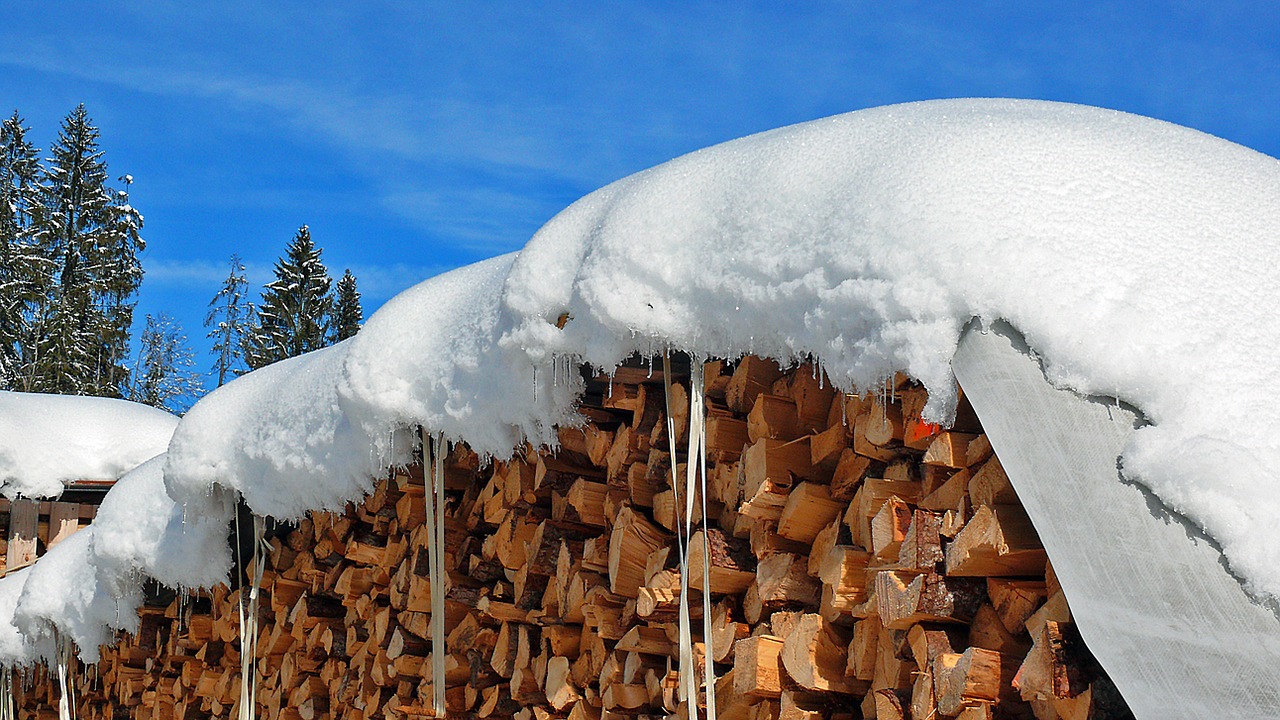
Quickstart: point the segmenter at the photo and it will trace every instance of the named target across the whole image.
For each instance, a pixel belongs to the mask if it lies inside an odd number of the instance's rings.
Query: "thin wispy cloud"
[[[341,276],[344,269],[349,269],[356,276],[359,290],[368,304],[378,305],[402,291],[424,280],[448,270],[450,266],[438,264],[393,263],[389,264],[359,263],[348,265],[329,263],[329,272],[335,280]],[[144,262],[145,282],[150,285],[180,288],[189,291],[205,288],[211,297],[228,277],[231,268],[228,262],[203,259],[164,259]],[[263,286],[275,279],[272,264],[245,263],[245,271],[249,295],[256,296]]]
[[[452,238],[467,250],[484,255],[495,255],[521,248],[536,229],[560,207],[529,195],[490,188],[451,188],[419,189],[405,188],[391,191],[380,199],[383,207],[413,222],[425,232],[437,233]]]
[[[206,286],[216,289],[227,279],[232,269],[228,261],[224,260],[217,261],[199,258],[167,258],[165,259],[144,259],[143,264],[145,274],[144,279],[147,284],[179,287]],[[245,263],[245,273],[247,282],[252,286],[264,284],[274,278],[271,266],[255,263]]]

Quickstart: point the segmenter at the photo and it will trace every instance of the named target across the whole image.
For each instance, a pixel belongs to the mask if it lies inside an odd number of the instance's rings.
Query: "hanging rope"
[[[255,660],[257,651],[259,594],[265,565],[265,553],[270,551],[270,546],[264,542],[265,518],[254,514],[253,520],[252,557],[253,571],[249,594],[246,600],[243,587],[238,605],[241,634],[241,683],[239,720],[256,720],[257,677]],[[237,550],[239,547],[239,525],[237,512],[236,524]]]
[[[432,611],[431,618],[433,713],[436,718],[445,718],[445,590],[446,575],[444,566],[445,524],[444,465],[445,445],[442,434],[429,438],[424,431],[422,439],[424,458],[424,497],[427,533],[428,567]]]
[[[693,519],[698,491],[701,495],[703,551],[702,583],[704,657],[703,662],[707,720],[715,720],[715,686],[711,625],[712,618],[709,580],[710,554],[708,534],[707,475],[705,432],[705,397],[703,364],[695,358],[691,360],[688,450],[683,488],[684,505],[683,532],[678,520],[676,533],[680,560],[681,591],[679,613],[680,679],[683,697],[689,704],[691,718],[696,718],[699,693],[693,654],[691,612],[688,600],[691,588],[689,569],[692,547]],[[672,403],[671,364],[669,354],[663,356],[664,383],[673,493],[676,507],[680,507],[681,490],[676,461],[676,434]]]

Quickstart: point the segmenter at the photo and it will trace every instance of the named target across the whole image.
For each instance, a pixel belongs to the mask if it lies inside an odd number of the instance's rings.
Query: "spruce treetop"
[[[321,257],[321,251],[312,241],[308,226],[302,225],[282,256],[274,265],[275,279],[264,288],[255,323],[250,329],[243,349],[246,362],[252,369],[321,348],[328,344],[332,318],[331,279]]]
[[[355,335],[358,331],[363,321],[363,312],[361,304],[361,297],[357,287],[356,279],[349,269],[345,269],[342,278],[337,282],[335,290],[334,333],[333,342],[340,342]]]

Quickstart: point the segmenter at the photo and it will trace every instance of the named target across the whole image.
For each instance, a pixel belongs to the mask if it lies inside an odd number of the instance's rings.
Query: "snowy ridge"
[[[473,443],[480,452],[503,456],[522,433],[535,442],[550,441],[549,425],[570,418],[578,380],[555,369],[564,357],[608,368],[632,352],[674,348],[709,356],[817,357],[839,388],[867,390],[900,369],[930,388],[930,416],[945,419],[956,392],[949,364],[961,328],[972,318],[1006,319],[1022,332],[1062,386],[1130,401],[1155,423],[1137,434],[1124,457],[1126,471],[1220,542],[1233,569],[1258,593],[1280,598],[1280,484],[1267,469],[1280,465],[1280,418],[1265,400],[1280,395],[1280,315],[1266,310],[1278,292],[1266,269],[1280,266],[1280,162],[1188,128],[1114,111],[1039,101],[953,99],[876,108],[783,128],[704,149],[619,181],[585,197],[552,219],[515,258],[500,258],[430,279],[382,309],[350,343],[242,378],[197,404],[178,429],[165,473],[170,492],[180,497],[222,484],[242,490],[255,510],[289,517],[355,497],[366,488],[365,472],[397,461],[389,428],[414,423]]]
[[[165,470],[166,485],[174,498],[200,498],[216,486],[238,490],[256,512],[280,518],[298,518],[310,510],[336,509],[371,490],[373,480],[394,463],[406,463],[411,445],[400,432],[418,424],[455,440],[466,440],[481,454],[505,456],[525,437],[536,444],[555,442],[554,424],[576,421],[572,405],[579,386],[554,383],[549,373],[538,381],[544,387],[534,396],[533,367],[521,348],[498,345],[504,324],[500,304],[502,286],[514,257],[506,255],[438,276],[400,294],[374,315],[356,337],[332,347],[270,365],[223,386],[191,409],[174,435]]]
[[[79,480],[114,480],[146,460],[164,451],[178,422],[177,417],[161,410],[128,401],[96,397],[77,397],[0,391],[0,493],[7,497],[55,497],[61,494],[64,483]]]
[[[813,355],[841,388],[872,388],[892,371],[903,370],[930,388],[932,416],[946,417],[955,392],[950,366],[959,332],[969,318],[1006,319],[1022,332],[1058,382],[1084,393],[1118,397],[1139,407],[1154,424],[1136,433],[1123,458],[1125,472],[1219,541],[1230,564],[1255,593],[1280,598],[1280,480],[1280,416],[1269,400],[1280,395],[1280,315],[1270,309],[1279,292],[1269,270],[1280,265],[1280,161],[1180,126],[1112,111],[1037,101],[962,100],[916,103],[862,111],[764,133],[686,155],[591,194],[548,223],[519,255],[504,299],[517,324],[503,341],[527,348],[532,359],[568,353],[606,367],[637,347],[668,345],[717,357],[753,352],[778,358]],[[549,323],[566,310],[575,318],[561,332]]]
[[[631,353],[677,349],[705,356],[734,357],[749,352],[786,360],[815,357],[842,390],[872,390],[894,371],[905,371],[929,387],[931,418],[946,418],[956,395],[950,364],[961,329],[972,318],[1007,320],[1023,333],[1057,382],[1080,392],[1118,397],[1140,408],[1153,425],[1136,432],[1123,458],[1125,471],[1220,542],[1232,568],[1256,594],[1280,599],[1280,483],[1268,469],[1280,466],[1280,419],[1270,400],[1280,395],[1280,315],[1273,311],[1280,290],[1267,274],[1280,264],[1280,162],[1237,145],[1168,123],[1095,108],[1031,101],[956,99],[877,108],[775,130],[699,151],[616,182],[576,202],[541,229],[519,255],[496,258],[425,281],[389,303],[350,341],[245,375],[198,402],[176,430],[164,466],[164,483],[175,507],[226,506],[229,491],[240,492],[254,511],[288,519],[358,498],[384,468],[407,459],[408,441],[397,431],[417,424],[500,458],[520,442],[554,443],[553,425],[575,421],[573,404],[582,384],[568,364],[579,360],[608,369]],[[146,572],[167,564],[152,554],[120,550]]]

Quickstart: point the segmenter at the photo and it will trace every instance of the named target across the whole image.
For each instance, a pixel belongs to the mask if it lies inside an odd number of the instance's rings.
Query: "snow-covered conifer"
[[[26,138],[27,129],[17,111],[0,123],[0,389],[19,387],[24,347],[28,344],[31,333],[31,308],[48,286],[52,268],[37,251],[32,241],[33,213],[38,207],[39,197],[37,183],[40,169],[38,151]]]
[[[284,256],[275,263],[274,270],[276,279],[265,287],[243,348],[245,363],[253,370],[285,358],[296,356],[328,345],[332,308],[331,279],[321,259],[321,251],[312,241],[308,227],[303,225],[287,248]]]
[[[41,378],[32,382],[50,392],[120,396],[127,376],[122,350],[127,346],[132,304],[126,313],[119,311],[140,281],[140,269],[132,270],[142,240],[127,230],[133,219],[120,221],[128,197],[114,202],[106,183],[108,171],[98,144],[99,133],[81,104],[63,120],[57,141],[53,145],[42,176],[40,210],[35,219],[37,243],[44,255],[56,264],[57,286],[43,301],[54,305],[36,313],[47,320],[33,350],[33,375]],[[111,276],[120,271],[126,276],[118,280]]]
[[[136,298],[143,276],[139,255],[146,245],[140,234],[144,217],[130,204],[129,189],[133,181],[130,175],[119,178],[124,187],[113,192],[106,223],[91,251],[95,297],[103,322],[100,332],[104,356],[100,365],[105,377],[101,385],[108,395],[113,388],[122,387],[127,381],[126,360]]]
[[[363,321],[363,313],[356,279],[349,269],[345,269],[343,277],[337,282],[335,289],[333,328],[333,342],[339,342],[355,335],[358,331]]]
[[[194,371],[194,354],[187,345],[187,340],[179,325],[165,313],[155,316],[148,314],[141,338],[127,399],[176,413],[184,412],[203,390],[198,373]]]
[[[224,384],[229,374],[239,372],[242,367],[242,345],[248,329],[248,322],[253,312],[253,305],[246,300],[247,281],[244,264],[239,256],[233,254],[230,259],[230,271],[221,288],[210,302],[204,324],[206,328],[211,328],[207,337],[215,341],[210,352],[216,357],[214,369],[219,387]]]

